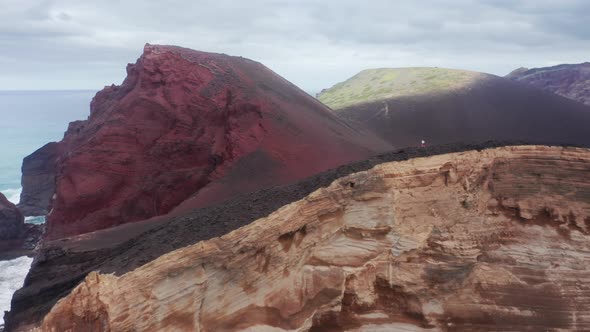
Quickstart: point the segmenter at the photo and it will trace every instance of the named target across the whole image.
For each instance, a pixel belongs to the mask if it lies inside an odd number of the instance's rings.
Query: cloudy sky
[[[126,63],[135,62],[145,43],[173,44],[196,49],[244,56],[261,62],[307,91],[317,91],[350,77],[362,69],[378,67],[434,66],[467,69],[504,75],[516,67],[534,67],[590,61],[590,0],[428,0],[414,1],[392,0],[247,0],[220,0],[210,1],[188,0],[111,0],[91,1],[69,0],[0,0],[0,90],[69,89],[97,89],[124,80]]]

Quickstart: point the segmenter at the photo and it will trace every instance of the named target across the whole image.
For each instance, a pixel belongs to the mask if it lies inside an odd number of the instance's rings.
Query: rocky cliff
[[[71,123],[62,141],[58,143],[59,156],[42,159],[37,153],[25,160],[23,182],[36,184],[23,186],[25,201],[47,202],[53,195],[49,189],[51,160],[55,159],[55,195],[47,221],[47,238],[54,239],[93,231],[169,213],[184,202],[183,209],[206,206],[242,193],[291,182],[348,162],[363,159],[380,151],[388,150],[391,146],[372,135],[352,128],[332,114],[329,109],[261,64],[244,58],[196,51],[178,47],[147,45],[137,63],[127,66],[127,77],[121,86],[110,86],[99,92],[92,101],[89,120]],[[40,184],[26,171],[40,169]],[[37,186],[43,190],[28,190]]]
[[[367,128],[396,146],[419,146],[422,139],[428,144],[435,145],[459,142],[480,142],[490,140],[521,140],[529,142],[550,142],[589,145],[590,141],[587,126],[590,121],[590,107],[553,94],[503,78],[487,74],[436,68],[408,69],[380,69],[364,71],[344,82],[338,84],[320,94],[319,99],[334,109],[339,116],[348,121]]]
[[[585,330],[590,329],[590,288],[586,286],[588,280],[590,211],[590,153],[587,149],[538,146],[516,146],[441,155],[380,164],[370,170],[339,178],[331,184],[248,225],[222,236],[174,250],[136,269],[121,275],[91,273],[70,294],[55,305],[38,328],[43,331],[152,331],[157,330],[180,331],[380,331]]]
[[[1,192],[0,195],[0,242],[8,241],[21,238],[24,231],[24,217],[14,204],[9,201]]]
[[[43,232],[43,226],[37,225],[25,224],[23,215],[15,205],[6,199],[7,198],[0,192],[0,260],[11,259],[25,255],[30,255],[35,248],[40,239]]]
[[[590,105],[590,63],[586,62],[581,64],[565,64],[551,67],[537,68],[532,69],[524,68],[519,68],[507,75],[507,78],[525,83],[550,92]]]
[[[23,188],[18,206],[20,211],[26,216],[39,216],[48,215],[50,208],[52,199],[55,192],[56,168],[59,155],[59,145],[55,142],[47,144],[30,155],[23,159],[21,184]]]

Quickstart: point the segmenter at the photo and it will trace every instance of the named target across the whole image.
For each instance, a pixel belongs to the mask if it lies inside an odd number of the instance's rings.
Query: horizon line
[[[59,92],[68,91],[73,92],[78,91],[80,92],[95,91],[97,92],[103,89],[0,89],[0,92]]]

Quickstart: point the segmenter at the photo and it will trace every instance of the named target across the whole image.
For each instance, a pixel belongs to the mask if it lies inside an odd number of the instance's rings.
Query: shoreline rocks
[[[32,255],[37,245],[40,241],[44,230],[44,225],[25,224],[23,215],[15,205],[7,200],[5,196],[0,193],[0,260],[7,260],[22,256],[28,256]]]

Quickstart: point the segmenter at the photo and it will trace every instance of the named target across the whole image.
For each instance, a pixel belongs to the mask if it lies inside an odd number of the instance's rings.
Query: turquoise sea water
[[[0,91],[0,190],[10,200],[14,203],[18,203],[21,190],[20,180],[22,159],[48,142],[61,140],[69,122],[76,120],[86,119],[89,113],[89,105],[95,91]],[[10,300],[15,290],[21,287],[33,259],[25,256],[9,261],[0,261],[0,327],[3,323],[3,311],[10,309]],[[28,217],[27,222],[36,223],[45,221],[43,217]]]

